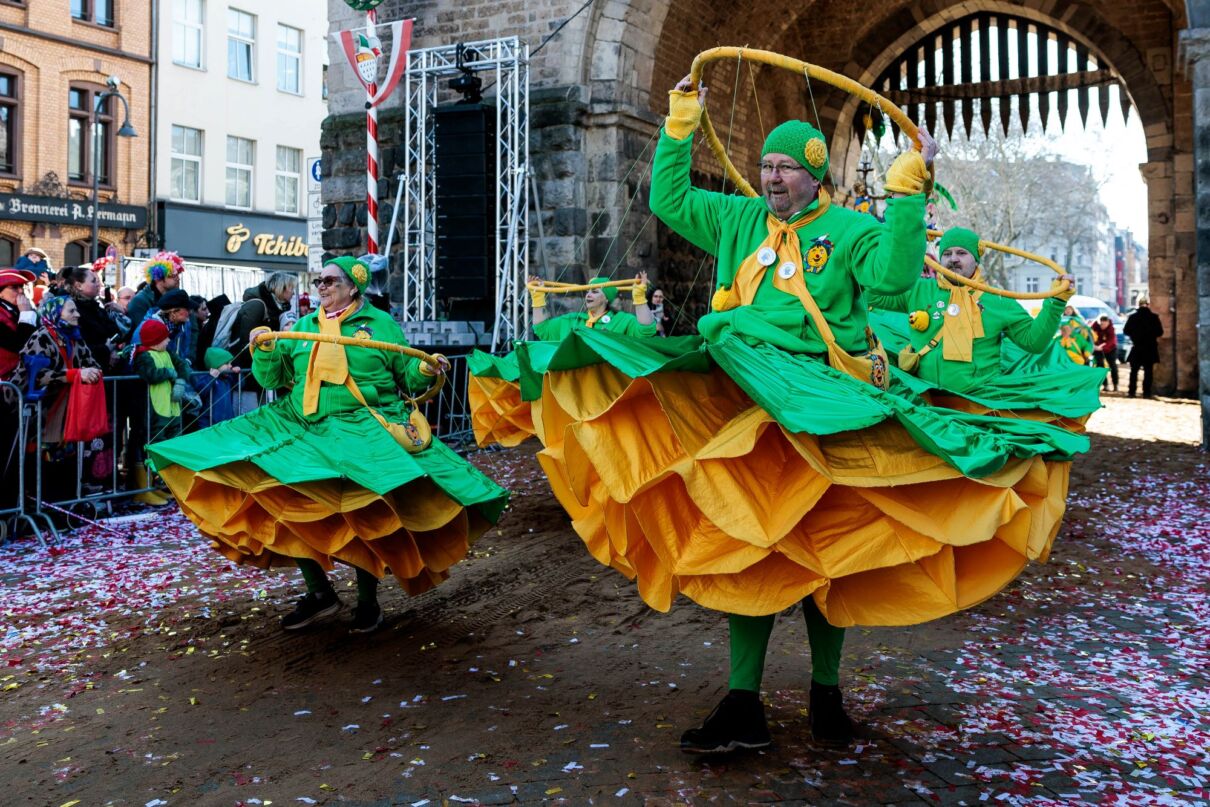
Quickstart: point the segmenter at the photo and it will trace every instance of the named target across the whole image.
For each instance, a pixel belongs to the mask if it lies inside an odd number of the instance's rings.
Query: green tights
[[[760,692],[767,647],[776,615],[752,617],[731,614],[729,620],[731,669],[729,688]],[[802,602],[812,657],[812,680],[820,684],[834,686],[839,684],[839,666],[845,631],[828,623],[816,606],[813,598],[807,597]]]
[[[313,593],[333,589],[321,565],[314,560],[298,558],[296,562],[303,576],[308,592]],[[358,603],[376,603],[379,580],[373,575],[357,567],[356,572]]]

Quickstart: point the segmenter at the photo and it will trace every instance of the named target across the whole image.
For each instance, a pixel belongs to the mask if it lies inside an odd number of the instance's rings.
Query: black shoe
[[[365,634],[373,632],[382,624],[384,617],[381,609],[377,603],[363,603],[359,602],[354,609],[353,617],[348,631],[353,634]]]
[[[293,611],[282,618],[282,627],[286,630],[293,630],[300,629],[319,619],[335,613],[340,609],[341,603],[335,592],[330,590],[313,593],[309,593],[300,598],[296,607]]]
[[[809,719],[813,740],[822,745],[841,747],[851,744],[854,737],[854,726],[844,710],[841,692],[838,686],[828,686],[812,681],[810,694]]]
[[[706,719],[701,727],[686,731],[681,738],[681,751],[694,754],[724,754],[740,749],[759,749],[767,747],[772,743],[764,712],[758,693],[744,690],[731,690]]]

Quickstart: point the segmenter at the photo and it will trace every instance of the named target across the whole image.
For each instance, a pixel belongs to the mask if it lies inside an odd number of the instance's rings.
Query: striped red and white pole
[[[369,83],[367,87],[367,211],[367,253],[378,254],[378,202],[377,197],[379,173],[378,126],[377,110],[372,101],[377,92],[377,83]],[[366,12],[367,33],[371,36],[375,35],[377,18],[376,10],[372,9]]]

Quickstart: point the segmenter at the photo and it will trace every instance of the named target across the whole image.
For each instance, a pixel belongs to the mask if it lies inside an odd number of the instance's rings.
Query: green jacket
[[[652,337],[656,336],[657,326],[655,322],[645,325],[640,323],[634,315],[627,312],[610,312],[601,317],[593,326],[593,330],[608,331],[638,337]],[[587,322],[588,316],[586,312],[574,312],[533,324],[533,329],[539,340],[546,341],[562,341],[574,328],[582,326]]]
[[[1066,304],[1055,298],[1048,299],[1035,319],[1023,307],[1013,300],[984,293],[980,298],[984,336],[973,339],[971,363],[944,360],[944,344],[939,344],[921,358],[916,375],[936,387],[959,393],[973,391],[1000,374],[1001,342],[1007,338],[1027,352],[1037,354],[1047,349]],[[908,314],[918,310],[927,311],[930,317],[928,330],[923,331],[909,330],[912,347],[918,352],[941,331],[950,295],[949,290],[941,288],[934,279],[921,278],[906,293],[891,295],[870,295],[869,300],[872,307]]]
[[[821,217],[797,231],[804,254],[817,242],[828,250],[828,259],[817,272],[806,271],[806,284],[842,348],[853,354],[867,350],[867,309],[862,290],[889,295],[906,290],[920,274],[926,249],[925,196],[921,194],[888,200],[885,224],[868,215],[833,205]],[[690,181],[692,137],[677,141],[662,132],[654,156],[650,208],[666,225],[703,250],[717,257],[718,288],[729,287],[739,267],[767,238],[767,207],[764,198],[720,193],[693,187]],[[774,287],[775,266],[765,273],[752,305],[706,315],[697,325],[703,336],[714,342],[730,329],[751,343],[768,342],[793,352],[824,354],[827,346],[806,317],[799,299]],[[790,222],[816,209],[816,201]]]
[[[369,348],[345,347],[350,374],[370,406],[384,406],[400,400],[399,387],[415,392],[425,389],[433,379],[420,373],[420,360],[403,354]],[[252,371],[257,381],[268,390],[292,385],[289,400],[298,415],[302,416],[306,372],[313,342],[279,340],[273,351],[264,351],[256,347],[251,348],[253,359]],[[387,314],[366,302],[361,303],[361,309],[347,317],[341,324],[341,335],[355,337],[359,332],[374,340],[408,346],[400,326]],[[362,406],[344,386],[324,384],[321,389],[317,411],[305,419],[316,420],[332,414],[357,410]],[[291,332],[319,333],[318,316],[322,315],[322,309],[300,319]]]

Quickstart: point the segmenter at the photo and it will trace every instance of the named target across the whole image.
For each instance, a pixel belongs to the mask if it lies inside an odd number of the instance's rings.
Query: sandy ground
[[[726,690],[727,646],[723,618],[682,599],[667,615],[648,610],[626,579],[591,560],[551,496],[532,456],[538,446],[474,454],[474,461],[516,493],[507,515],[439,589],[410,600],[388,581],[381,589],[388,624],[375,636],[351,637],[340,616],[300,635],[283,633],[277,623],[302,588],[295,574],[238,569],[211,552],[178,514],[137,522],[133,539],[81,529],[52,554],[20,542],[1,549],[0,770],[10,805],[112,805],[486,804],[927,803],[1040,802],[1198,803],[1207,791],[1207,613],[1195,595],[1206,579],[1207,457],[1197,451],[1199,409],[1191,403],[1110,398],[1089,423],[1093,449],[1073,469],[1071,508],[1049,564],[1030,568],[1006,593],[954,618],[913,628],[849,630],[842,675],[850,711],[862,723],[864,740],[844,753],[811,747],[805,714],[809,651],[800,614],[783,615],[774,634],[764,685],[776,745],[766,752],[710,764],[679,753],[679,733],[702,719]]]

